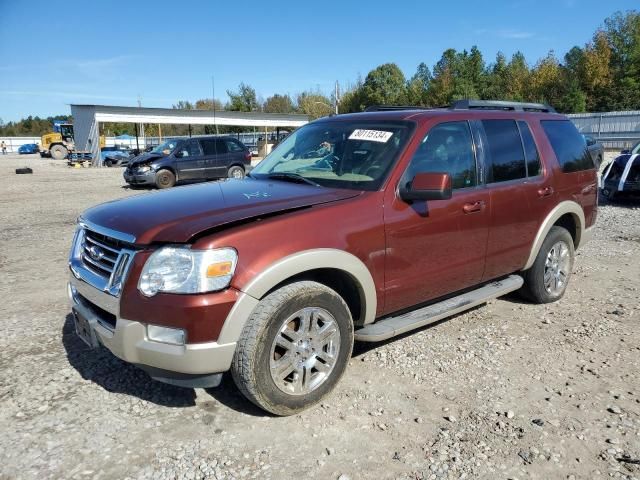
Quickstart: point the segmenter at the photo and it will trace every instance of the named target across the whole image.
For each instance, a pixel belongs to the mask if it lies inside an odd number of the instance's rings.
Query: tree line
[[[564,113],[595,112],[640,109],[640,12],[633,10],[625,12],[616,12],[605,20],[585,45],[573,47],[560,59],[553,50],[531,65],[520,51],[508,58],[500,51],[493,62],[487,62],[478,48],[474,46],[469,50],[447,49],[431,68],[424,61],[418,65],[414,74],[408,79],[395,63],[387,63],[377,67],[345,89],[338,101],[339,113],[359,112],[372,105],[412,105],[430,107],[445,106],[458,99],[493,99],[547,103]],[[235,111],[277,113],[303,113],[314,119],[333,113],[335,98],[318,91],[305,91],[293,96],[286,93],[277,93],[264,99],[258,96],[254,88],[243,82],[234,90],[227,90],[228,101],[223,104],[219,99],[180,100],[172,108]],[[51,130],[53,120],[70,118],[62,115],[43,119],[31,116],[18,122],[0,123],[0,136],[25,136],[40,135]],[[186,135],[190,127],[183,125],[145,125],[145,134],[149,136]],[[107,123],[100,126],[106,135],[135,134],[134,124]],[[215,133],[215,126],[192,126],[192,134]],[[224,133],[247,130],[240,127],[219,126],[217,132]]]

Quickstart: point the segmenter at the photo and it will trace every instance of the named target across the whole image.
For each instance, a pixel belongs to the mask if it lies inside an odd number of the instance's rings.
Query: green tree
[[[214,110],[214,105],[216,111],[224,110],[224,107],[221,101],[217,99],[214,100],[210,99],[200,99],[195,102],[194,108],[200,110]]]
[[[388,63],[379,66],[370,72],[365,79],[362,89],[362,101],[365,106],[378,105],[401,105],[406,103],[406,81],[404,75],[398,66],[393,63]]]
[[[524,56],[521,52],[516,52],[512,57],[510,62],[508,63],[505,74],[506,79],[505,92],[505,99],[515,101],[526,101],[529,97],[529,87],[530,72],[529,67]]]
[[[409,105],[424,106],[428,105],[427,93],[432,79],[431,73],[429,67],[423,62],[418,65],[416,72],[407,83],[406,92],[407,90],[407,102]]]
[[[242,82],[239,86],[237,91],[228,90],[227,95],[229,96],[230,100],[226,107],[227,110],[234,111],[248,112],[257,111],[259,108],[259,104],[257,98],[256,91],[251,87]]]
[[[339,113],[348,113],[359,112],[364,109],[363,88],[363,81],[360,75],[354,84],[348,86],[342,94],[339,104]]]
[[[496,60],[494,64],[489,67],[487,75],[486,86],[483,97],[485,99],[502,99],[507,98],[507,74],[508,64],[505,56],[502,52],[498,52],[496,56]]]
[[[546,57],[538,61],[534,68],[530,73],[529,80],[530,81],[528,94],[525,98],[537,102],[546,103],[553,106],[558,104],[564,95],[563,73],[560,64],[552,50]]]
[[[441,59],[436,64],[433,69],[433,77],[430,83],[430,87],[427,93],[427,103],[431,106],[438,107],[448,105],[451,101],[453,97],[455,86],[455,67],[457,51],[453,49],[449,49],[443,52]]]
[[[190,102],[185,100],[181,100],[176,103],[177,104],[172,105],[173,110],[174,109],[180,109],[191,110],[195,108],[193,104]]]
[[[276,93],[267,99],[264,103],[263,108],[264,112],[269,113],[292,113],[295,109],[292,101],[289,95],[281,95]]]
[[[640,13],[634,10],[623,13],[617,12],[609,18],[605,19],[603,31],[611,49],[611,59],[612,81],[611,88],[605,89],[605,96],[602,100],[602,106],[606,105],[607,109],[614,109],[619,110],[640,108]]]
[[[333,113],[334,109],[331,104],[331,100],[326,96],[318,92],[303,92],[297,96],[297,110],[301,113],[309,115],[312,120],[318,118],[330,115]]]

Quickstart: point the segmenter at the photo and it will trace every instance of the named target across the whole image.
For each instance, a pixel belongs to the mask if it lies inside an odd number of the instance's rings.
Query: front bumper
[[[178,345],[167,344],[149,340],[147,336],[145,324],[119,317],[119,298],[96,289],[71,273],[68,292],[72,308],[87,318],[99,342],[119,358],[147,370],[153,378],[169,383],[178,384],[182,381],[182,386],[199,386],[188,381],[191,376],[197,378],[227,371],[231,365],[236,343],[221,344],[217,342],[212,342]]]
[[[151,185],[155,184],[155,173],[152,169],[148,172],[142,173],[138,173],[132,172],[127,169],[123,172],[123,176],[125,181],[130,184],[143,185]]]

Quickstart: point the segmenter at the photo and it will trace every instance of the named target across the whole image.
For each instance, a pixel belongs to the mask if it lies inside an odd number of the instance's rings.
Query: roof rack
[[[367,112],[390,111],[414,110],[426,110],[431,109],[427,107],[417,106],[412,106],[390,105],[374,105],[368,107],[363,111]]]
[[[488,110],[497,110],[514,111],[531,112],[556,113],[556,110],[552,107],[548,105],[539,103],[529,103],[505,101],[472,100],[467,99],[463,100],[459,100],[452,103],[451,108],[455,110],[483,109]]]

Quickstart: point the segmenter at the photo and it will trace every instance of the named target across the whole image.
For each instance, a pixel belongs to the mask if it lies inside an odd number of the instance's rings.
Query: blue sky
[[[409,77],[422,60],[431,67],[447,48],[466,49],[476,44],[490,62],[499,50],[509,55],[520,49],[532,64],[551,49],[561,56],[574,45],[584,45],[607,16],[616,11],[638,8],[637,1],[565,0],[519,0],[434,2],[422,1],[287,1],[266,2],[176,1],[106,1],[66,0],[62,2],[0,0],[0,118],[5,121],[16,120],[30,114],[44,116],[70,112],[69,103],[136,105],[139,96],[143,106],[169,107],[180,99],[211,98],[211,75],[215,75],[216,97],[226,102],[226,89],[235,89],[242,80],[252,86],[263,99],[276,92],[295,94],[303,90],[316,88],[329,93],[336,79],[345,86],[381,63],[396,62]]]

